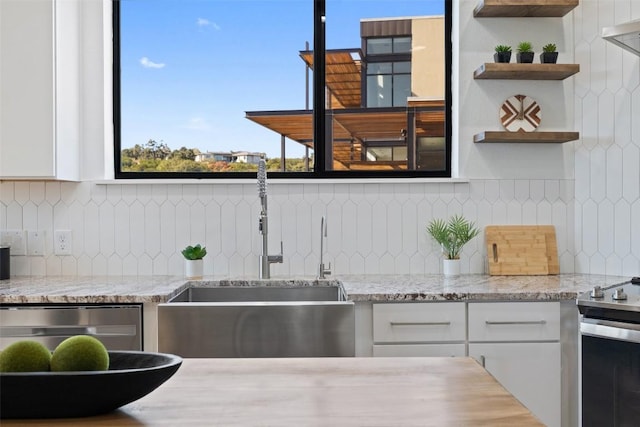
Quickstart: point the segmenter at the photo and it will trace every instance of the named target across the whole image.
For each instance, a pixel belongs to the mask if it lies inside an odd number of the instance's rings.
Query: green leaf
[[[188,246],[181,251],[182,255],[188,260],[193,260],[202,259],[207,254],[206,247],[202,247],[198,244],[194,246]]]
[[[455,215],[446,222],[442,219],[433,219],[427,227],[427,231],[436,242],[440,244],[443,252],[448,259],[459,259],[460,253],[464,245],[479,234],[480,230],[476,228],[474,223],[467,220],[462,215]]]

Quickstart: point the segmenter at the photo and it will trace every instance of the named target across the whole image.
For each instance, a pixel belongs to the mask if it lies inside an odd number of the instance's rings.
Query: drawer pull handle
[[[390,324],[392,326],[447,326],[451,324],[451,322],[449,321],[437,322],[397,322],[391,321]]]
[[[540,320],[536,321],[485,321],[486,325],[543,325],[547,323],[546,320]]]

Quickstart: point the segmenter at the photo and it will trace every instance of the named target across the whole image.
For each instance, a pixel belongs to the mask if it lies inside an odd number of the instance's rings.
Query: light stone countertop
[[[546,276],[510,276],[462,275],[452,278],[436,275],[339,275],[326,280],[318,280],[314,278],[277,278],[266,280],[251,278],[206,277],[202,280],[192,281],[176,276],[123,276],[81,277],[59,276],[38,277],[20,276],[7,280],[0,281],[0,304],[20,303],[158,303],[165,302],[189,285],[198,286],[255,286],[259,285],[278,286],[316,286],[342,284],[350,300],[386,302],[393,301],[454,301],[475,300],[516,301],[555,301],[575,299],[577,295],[598,285],[605,287],[628,281],[630,277],[581,274],[562,274]]]

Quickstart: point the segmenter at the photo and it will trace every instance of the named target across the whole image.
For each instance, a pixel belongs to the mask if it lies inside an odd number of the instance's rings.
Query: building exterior
[[[230,152],[207,152],[196,155],[195,160],[197,162],[214,162],[219,161],[231,163],[235,162],[240,163],[258,164],[260,158],[266,157],[265,153],[241,151],[237,152],[232,151]]]
[[[416,17],[360,20],[361,48],[327,50],[325,67],[327,102],[327,138],[333,170],[418,170],[441,171],[448,167],[445,132],[445,97],[446,83],[444,17],[440,16]],[[278,133],[281,138],[288,138],[313,149],[313,112],[309,110],[246,112],[247,118]],[[309,68],[313,70],[313,51],[303,51],[299,54]]]

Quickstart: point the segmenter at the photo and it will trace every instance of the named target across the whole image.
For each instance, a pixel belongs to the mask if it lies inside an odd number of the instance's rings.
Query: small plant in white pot
[[[205,247],[203,247],[199,244],[193,246],[188,246],[180,252],[186,258],[185,267],[185,274],[187,278],[194,279],[199,279],[203,277],[203,259],[207,252]]]
[[[480,229],[476,228],[474,223],[467,220],[462,215],[454,215],[447,221],[440,219],[433,219],[427,227],[427,231],[434,240],[440,245],[445,258],[443,265],[443,271],[445,276],[454,276],[459,274],[460,270],[460,253],[464,245],[480,233]]]

